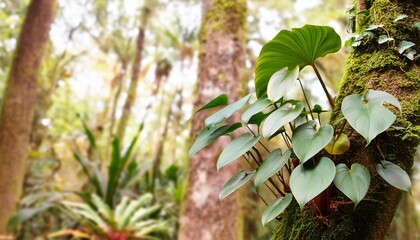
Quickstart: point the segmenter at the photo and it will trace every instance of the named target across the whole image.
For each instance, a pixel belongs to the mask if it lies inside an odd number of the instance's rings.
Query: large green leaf
[[[259,113],[265,109],[270,105],[273,103],[268,99],[258,99],[248,107],[246,111],[242,114],[242,121],[247,124],[253,116]]]
[[[292,89],[294,84],[296,83],[299,72],[299,66],[295,66],[294,68],[285,67],[274,73],[269,80],[267,88],[267,95],[270,100],[274,102],[278,101],[279,100],[288,92]]]
[[[336,187],[355,203],[355,208],[362,199],[363,199],[367,192],[369,188],[370,182],[371,177],[370,176],[369,170],[360,164],[356,163],[352,164],[351,169],[349,169],[345,164],[341,163],[336,166],[336,174],[334,179],[334,183]]]
[[[409,176],[402,168],[395,164],[384,160],[380,162],[382,163],[376,165],[376,169],[378,173],[386,182],[395,187],[404,191],[410,192],[411,190],[411,181]]]
[[[258,99],[266,95],[267,87],[269,80],[275,72],[285,67],[294,68],[298,65],[300,69],[307,65],[313,65],[316,59],[339,50],[341,46],[341,41],[339,36],[332,27],[325,26],[306,25],[300,28],[293,28],[291,31],[285,30],[280,31],[270,42],[264,45],[259,55],[256,66],[255,86]]]
[[[316,154],[321,150],[332,140],[333,136],[334,130],[332,126],[328,124],[323,125],[317,130],[317,122],[312,120],[296,128],[292,137],[292,143],[294,152],[303,164],[305,162]]]
[[[105,201],[109,206],[113,206],[114,194],[117,188],[118,182],[118,177],[121,170],[120,167],[121,158],[120,153],[119,141],[116,137],[112,142],[111,162],[110,163],[108,167],[108,178],[106,194]]]
[[[293,196],[290,192],[283,197],[278,198],[269,204],[263,213],[262,218],[262,224],[264,225],[269,222],[275,218],[285,210],[290,204],[293,198]]]
[[[257,189],[268,179],[281,169],[286,163],[291,155],[291,151],[286,151],[282,156],[281,153],[281,149],[277,149],[270,153],[270,154],[263,162],[259,168],[256,174],[256,176],[254,180],[254,184]]]
[[[258,141],[259,137],[254,138],[252,134],[248,132],[249,133],[245,133],[238,137],[228,144],[220,155],[217,162],[217,170],[220,170],[221,168],[235,160],[250,150]]]
[[[352,127],[366,139],[367,145],[379,134],[385,131],[392,125],[396,118],[396,117],[390,110],[383,106],[384,101],[397,107],[401,112],[401,106],[398,101],[391,95],[385,92],[372,90],[370,90],[365,96],[360,96],[355,94],[345,97],[342,103],[342,111],[344,116]]]
[[[255,170],[251,171],[245,170],[241,170],[231,177],[223,186],[219,193],[219,199],[222,200],[249,181],[254,175],[255,174]]]
[[[217,124],[221,122],[232,115],[243,107],[248,101],[252,94],[248,94],[248,95],[234,103],[231,104],[220,110],[207,118],[206,118],[205,122],[205,126],[208,127],[208,126]]]
[[[221,126],[215,125],[208,127],[206,127],[200,132],[195,141],[190,149],[189,154],[191,156],[203,148],[214,142],[217,138],[221,136],[229,133],[233,131],[242,126],[242,124],[240,123],[236,123],[232,125],[227,125]]]
[[[303,104],[297,101],[292,103],[288,103],[282,106],[274,111],[268,116],[263,124],[262,133],[263,131],[263,136],[267,139],[268,139],[275,133],[284,125],[292,121],[298,117],[304,108]]]
[[[294,196],[301,208],[308,202],[328,187],[332,183],[335,176],[336,170],[334,163],[332,160],[326,157],[322,157],[314,168],[306,167],[302,163],[294,169],[290,177],[290,187],[292,192]]]
[[[207,109],[219,106],[223,106],[228,104],[228,96],[224,93],[223,93],[210,101],[210,102],[203,106],[195,112],[197,113],[206,109]]]

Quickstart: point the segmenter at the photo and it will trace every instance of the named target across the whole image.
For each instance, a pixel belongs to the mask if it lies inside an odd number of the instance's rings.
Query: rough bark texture
[[[239,165],[235,163],[226,166],[217,174],[216,169],[216,161],[223,147],[230,141],[226,138],[221,138],[212,147],[203,149],[191,157],[189,164],[187,181],[182,210],[181,225],[179,235],[180,240],[200,239],[205,240],[238,240],[243,239],[243,215],[241,214],[240,195],[237,193],[220,202],[218,198],[219,191],[223,185],[238,169]],[[230,102],[236,101],[242,95],[245,83],[241,82],[241,75],[244,68],[244,36],[245,32],[244,26],[246,19],[246,0],[204,0],[203,5],[203,18],[200,36],[200,59],[198,81],[198,98],[195,104],[196,109],[207,103],[222,92],[227,92]],[[198,114],[192,121],[192,139],[195,139],[197,133],[203,129],[203,124],[207,114]]]
[[[55,0],[33,0],[29,6],[26,18],[21,31],[11,68],[9,73],[7,85],[5,90],[3,106],[1,110],[0,121],[0,200],[1,204],[0,211],[0,236],[7,233],[6,227],[8,220],[16,209],[21,194],[26,160],[29,148],[29,139],[31,128],[31,124],[33,117],[33,110],[36,94],[38,68],[42,59],[44,47],[48,39],[48,35],[53,16]]]
[[[376,89],[388,92],[397,97],[403,106],[403,114],[396,113],[398,117],[395,125],[407,128],[403,130],[388,131],[382,134],[366,148],[366,142],[358,134],[354,133],[351,138],[351,150],[334,161],[338,163],[343,162],[349,165],[355,162],[363,163],[370,170],[372,177],[371,186],[366,197],[354,210],[353,205],[345,204],[349,200],[336,189],[330,204],[329,214],[322,216],[317,215],[314,210],[307,206],[302,212],[297,207],[291,208],[285,212],[274,233],[273,239],[334,239],[381,240],[386,237],[389,226],[401,197],[401,191],[386,184],[376,172],[375,166],[383,157],[387,160],[397,164],[409,172],[413,163],[413,156],[420,141],[420,68],[417,62],[413,62],[396,51],[399,42],[404,40],[418,43],[414,48],[419,53],[419,30],[412,27],[413,22],[420,19],[419,1],[401,1],[375,0],[366,2],[366,8],[369,12],[366,18],[362,18],[364,22],[357,24],[363,27],[361,31],[371,24],[384,24],[383,29],[378,29],[376,35],[387,34],[395,39],[395,43],[378,45],[377,40],[369,41],[353,50],[348,58],[346,71],[339,94],[336,100],[336,106],[340,106],[343,98],[349,94],[362,93],[369,89]],[[407,13],[408,17],[403,21],[393,22],[396,16]],[[333,114],[332,122],[342,117],[338,108]],[[344,131],[348,133],[352,130],[348,128]]]

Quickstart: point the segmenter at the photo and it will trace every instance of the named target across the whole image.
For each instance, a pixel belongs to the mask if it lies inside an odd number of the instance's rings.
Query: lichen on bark
[[[394,125],[404,128],[403,130],[392,130],[379,135],[369,146],[365,147],[366,143],[364,139],[356,133],[352,134],[351,141],[351,150],[345,154],[335,159],[335,163],[345,163],[349,166],[356,162],[363,164],[368,168],[372,176],[371,186],[366,197],[356,208],[351,204],[345,204],[350,201],[336,189],[330,201],[328,213],[321,216],[308,204],[302,211],[296,206],[291,207],[283,214],[279,223],[274,232],[272,239],[341,239],[376,240],[384,239],[401,197],[401,191],[387,184],[380,178],[375,169],[375,165],[384,158],[400,166],[409,172],[413,163],[413,156],[420,141],[420,75],[418,63],[410,60],[397,51],[398,41],[418,41],[418,31],[412,27],[412,23],[420,18],[419,6],[413,1],[399,1],[377,0],[367,2],[369,15],[365,24],[383,24],[383,28],[396,41],[385,44],[378,44],[376,40],[366,41],[360,46],[353,49],[347,61],[346,68],[339,94],[335,100],[337,108],[332,115],[332,122],[342,117],[339,107],[345,96],[356,93],[363,93],[370,89],[375,89],[389,92],[398,98],[403,108],[402,115],[395,111],[397,119]],[[409,15],[404,21],[392,22],[400,14]],[[348,133],[352,131],[349,126],[344,129]],[[419,52],[419,46],[415,45],[415,50]],[[366,29],[366,25],[359,28]]]

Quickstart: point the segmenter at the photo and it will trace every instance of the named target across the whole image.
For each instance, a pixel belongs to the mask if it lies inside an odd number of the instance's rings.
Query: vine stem
[[[310,103],[309,102],[306,92],[303,87],[301,80],[299,78],[297,79],[299,83],[303,93],[304,97],[309,109],[310,114],[313,120],[314,119],[315,119],[313,115],[313,114]]]
[[[258,143],[269,153],[270,153],[269,149],[259,140],[258,139]],[[252,133],[254,137],[258,137],[251,128],[247,125],[246,124],[247,129]]]
[[[327,97],[329,102],[332,109],[333,110],[335,109],[335,105],[333,99],[329,93],[323,80],[316,66],[314,65],[316,64],[313,64],[311,65],[315,72],[318,78]]]

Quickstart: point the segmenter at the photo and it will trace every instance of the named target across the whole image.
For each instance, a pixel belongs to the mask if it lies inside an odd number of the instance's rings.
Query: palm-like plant
[[[69,234],[98,239],[122,240],[129,239],[160,239],[150,235],[159,232],[166,232],[168,228],[167,222],[157,219],[152,219],[153,215],[159,211],[161,207],[159,204],[151,205],[153,197],[151,193],[146,193],[135,199],[130,199],[125,195],[117,206],[113,209],[100,197],[96,194],[92,194],[89,202],[85,202],[63,201],[64,209],[68,215],[76,221],[81,223],[84,226],[79,230],[75,230],[61,231],[50,235],[50,237],[55,237]]]

